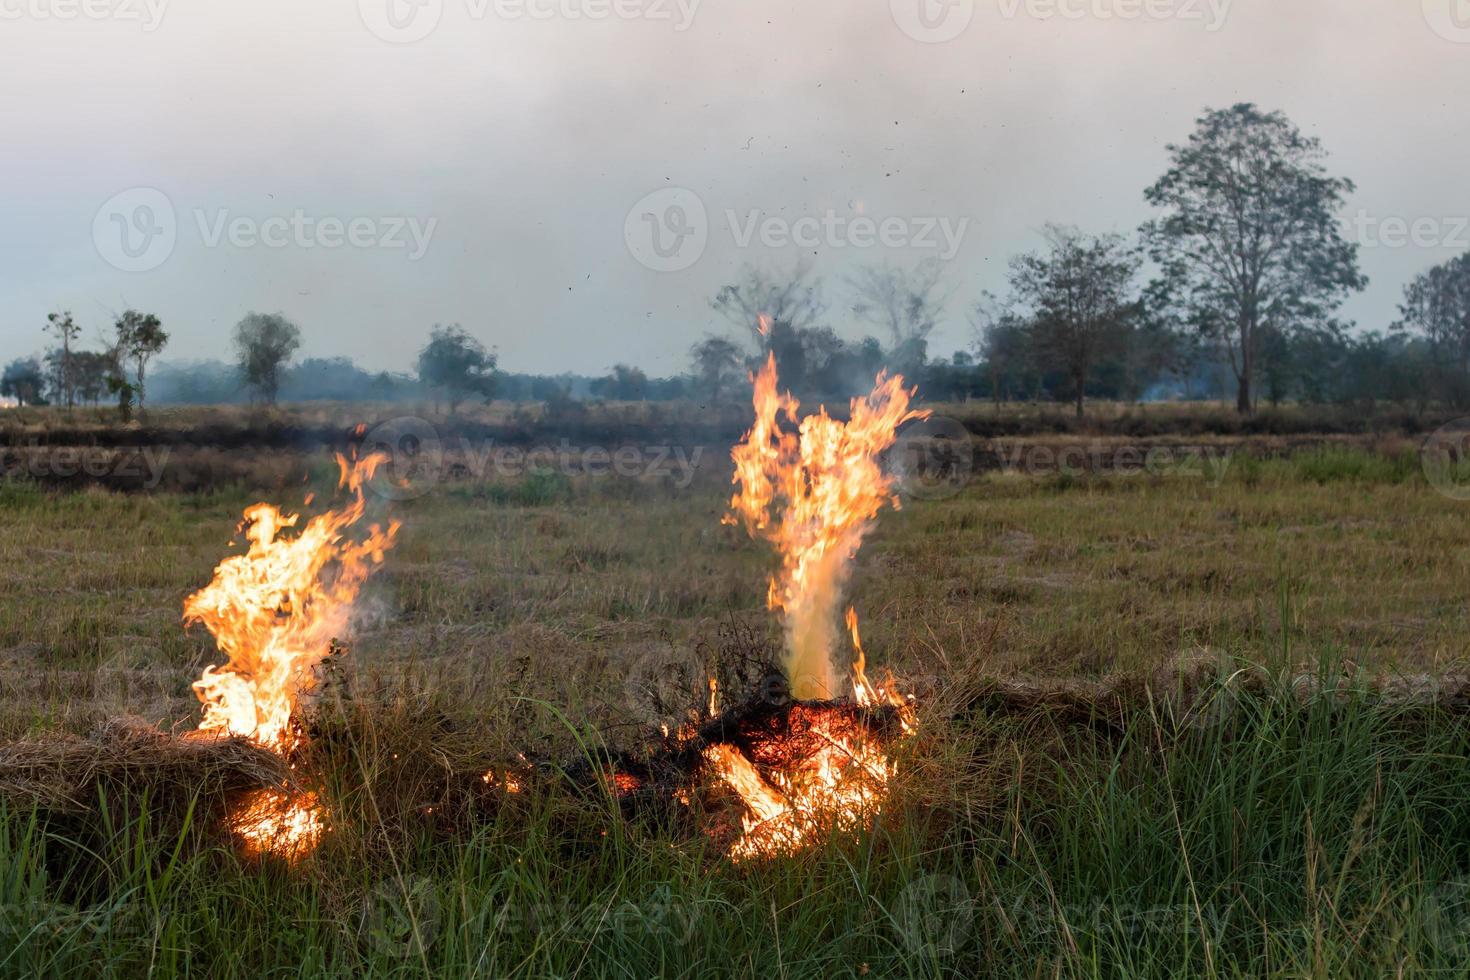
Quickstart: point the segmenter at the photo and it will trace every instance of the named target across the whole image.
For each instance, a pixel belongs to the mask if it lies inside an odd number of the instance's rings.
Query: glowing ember
[[[362,484],[387,457],[373,455],[352,465],[339,455],[339,486],[352,494],[348,505],[312,518],[295,536],[286,534],[301,518],[262,502],[246,510],[242,527],[250,545],[246,553],[225,559],[216,567],[213,581],[184,602],[185,623],[203,622],[228,660],[222,667],[208,666],[193,687],[204,706],[199,732],[243,737],[284,756],[300,742],[292,721],[303,699],[315,690],[314,670],[330,652],[333,640],[346,633],[354,603],[366,579],[394,542],[399,524],[370,525],[360,541],[346,535],[367,513]],[[252,853],[272,853],[292,860],[315,847],[325,829],[324,811],[314,793],[291,795],[263,789],[244,798],[230,814],[230,828]]]
[[[742,819],[743,835],[731,846],[730,856],[737,859],[794,852],[831,832],[850,832],[865,825],[883,798],[895,768],[879,743],[856,720],[836,708],[798,706],[792,713],[797,733],[786,739],[773,740],[759,749],[756,757],[773,756],[762,770],[741,752],[728,745],[710,746],[704,758],[740,797],[747,811]]]
[[[903,377],[879,375],[874,390],[864,398],[852,399],[850,420],[845,424],[829,417],[824,408],[798,422],[798,401],[789,394],[778,394],[776,362],[772,354],[754,380],[755,423],[743,443],[732,451],[739,491],[733,497],[727,523],[742,522],[750,534],[770,540],[781,556],[781,570],[770,578],[768,607],[782,613],[787,636],[788,677],[795,697],[805,699],[837,697],[841,684],[831,656],[837,645],[837,611],[850,563],[885,502],[898,506],[891,478],[881,470],[880,455],[894,443],[899,425],[928,414],[909,410],[910,392],[903,387]],[[782,416],[800,432],[782,431]]]
[[[899,425],[928,414],[911,410],[902,377],[879,375],[872,394],[852,401],[849,423],[832,420],[823,409],[799,422],[797,399],[777,391],[777,371],[773,355],[753,380],[756,421],[745,441],[732,452],[738,489],[727,522],[742,521],[750,534],[772,541],[781,557],[781,570],[770,579],[768,606],[782,614],[786,633],[788,676],[794,696],[803,701],[836,697],[840,674],[832,659],[837,643],[837,608],[852,559],[885,502],[898,506],[890,477],[882,472],[879,456],[894,443]],[[747,754],[728,744],[711,745],[703,755],[717,776],[735,791],[744,804],[743,833],[729,851],[735,860],[792,852],[831,832],[845,832],[864,826],[885,794],[896,766],[862,716],[849,705],[798,703],[789,712],[783,734],[757,740]],[[869,681],[855,611],[847,609],[847,623],[855,653],[850,672],[853,701],[858,707],[895,710],[904,734],[913,733],[912,706],[891,687]],[[800,433],[781,430],[781,415]]]
[[[323,811],[315,795],[308,793],[291,796],[272,790],[259,790],[250,794],[239,803],[231,816],[230,829],[241,841],[248,853],[256,856],[270,854],[292,860],[302,857],[315,848],[325,830]]]
[[[354,602],[365,580],[394,542],[399,525],[393,521],[385,530],[374,523],[362,541],[349,540],[344,533],[363,518],[367,509],[361,486],[386,457],[372,456],[352,466],[339,455],[340,482],[353,496],[348,506],[316,516],[294,537],[282,533],[296,526],[300,518],[263,502],[245,510],[243,529],[250,543],[247,553],[221,561],[210,585],[186,599],[184,621],[204,623],[229,661],[222,667],[209,666],[193,687],[205,706],[200,729],[245,737],[283,753],[297,741],[290,727],[294,710],[315,685],[313,670],[329,653],[332,640],[346,633]]]

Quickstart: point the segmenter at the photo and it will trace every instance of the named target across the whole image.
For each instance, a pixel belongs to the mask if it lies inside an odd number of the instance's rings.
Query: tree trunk
[[[1075,412],[1077,419],[1084,418],[1085,382],[1084,378],[1080,377],[1076,380],[1075,403]]]
[[[1251,380],[1253,372],[1253,360],[1251,348],[1253,340],[1253,331],[1243,330],[1241,346],[1241,366],[1237,376],[1238,385],[1237,400],[1237,411],[1239,415],[1247,416],[1252,414],[1253,406],[1251,395]]]

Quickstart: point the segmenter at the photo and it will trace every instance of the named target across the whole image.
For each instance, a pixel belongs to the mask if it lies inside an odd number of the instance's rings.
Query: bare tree
[[[818,326],[827,309],[821,294],[821,281],[812,277],[810,264],[798,262],[789,272],[784,273],[748,265],[742,269],[736,281],[721,287],[711,302],[711,306],[733,325],[749,332],[756,349],[765,350],[767,345],[767,334],[762,332],[762,323],[781,322],[797,333]]]
[[[942,318],[951,296],[943,287],[943,264],[936,258],[928,258],[907,269],[887,262],[862,268],[847,281],[853,296],[852,311],[855,317],[887,333],[891,341],[890,360],[896,369],[912,372],[923,366],[927,356],[927,340]]]

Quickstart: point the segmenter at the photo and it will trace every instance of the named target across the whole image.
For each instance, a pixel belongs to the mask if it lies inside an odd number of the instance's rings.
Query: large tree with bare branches
[[[748,332],[757,350],[766,350],[769,340],[769,324],[778,322],[798,333],[817,326],[827,309],[821,294],[821,281],[813,276],[810,264],[800,263],[785,272],[748,265],[741,270],[736,280],[720,288],[710,305],[734,326]]]
[[[929,258],[909,269],[886,263],[864,267],[847,280],[853,295],[852,311],[855,317],[880,329],[888,335],[891,343],[889,360],[896,369],[912,373],[922,367],[927,355],[927,340],[942,318],[950,297],[943,284],[943,265],[938,259]]]

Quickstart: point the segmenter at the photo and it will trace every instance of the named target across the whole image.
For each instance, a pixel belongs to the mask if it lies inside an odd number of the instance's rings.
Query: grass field
[[[398,544],[365,595],[339,693],[317,709],[348,735],[331,746],[333,834],[300,866],[255,865],[236,854],[187,809],[160,799],[113,800],[96,822],[57,817],[10,803],[0,822],[0,974],[210,975],[1167,976],[1457,974],[1470,967],[1470,721],[1455,711],[1379,703],[1374,686],[1392,679],[1422,687],[1465,666],[1468,507],[1433,490],[1410,448],[1317,448],[1271,458],[1235,452],[1216,479],[1185,469],[1152,474],[986,473],[945,499],[913,499],[884,517],[861,553],[850,589],[870,655],[922,695],[919,735],[905,744],[894,796],[871,831],[794,858],[732,866],[707,836],[628,816],[613,803],[538,784],[472,827],[444,828],[409,805],[425,780],[403,761],[472,750],[475,758],[573,757],[592,743],[681,721],[737,635],[775,648],[780,630],[764,606],[769,550],[720,522],[728,496],[726,463],[711,455],[690,482],[557,473],[443,482],[418,499],[373,504],[404,521]],[[76,732],[126,712],[166,728],[198,723],[190,682],[218,657],[207,635],[180,626],[183,597],[207,582],[253,492],[229,487],[200,493],[55,492],[13,480],[0,485],[0,734],[9,739]],[[996,709],[984,696],[993,680],[1093,684],[1158,679],[1166,665],[1203,660],[1265,680],[1217,692],[1220,708],[1180,725],[1166,697],[1144,698],[1122,716]],[[326,458],[312,462],[317,492],[330,492]]]

